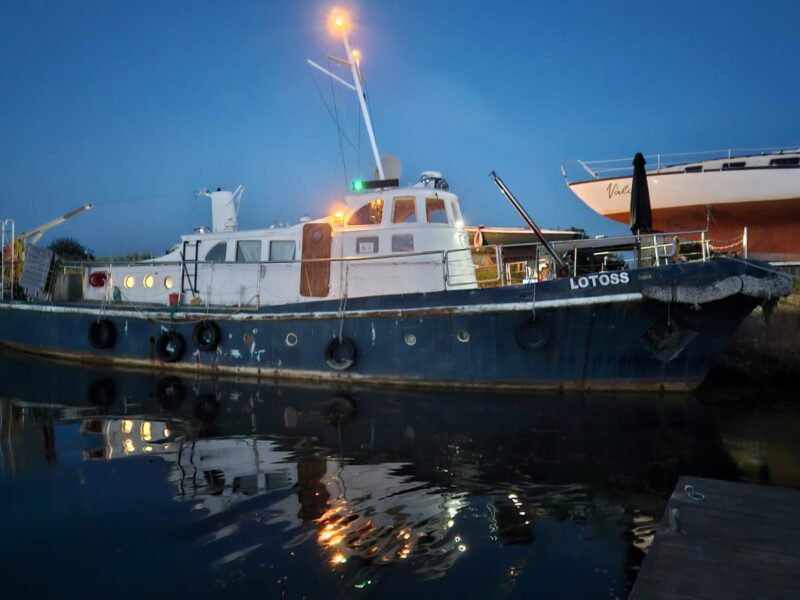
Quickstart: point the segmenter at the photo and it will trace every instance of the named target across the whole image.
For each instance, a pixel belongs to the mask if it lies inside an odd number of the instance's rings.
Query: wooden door
[[[332,228],[330,224],[309,223],[303,226],[302,257],[303,261],[301,271],[300,294],[307,297],[325,297],[329,294],[330,284],[330,260],[315,260],[311,262],[304,262],[309,259],[330,259],[332,242]]]

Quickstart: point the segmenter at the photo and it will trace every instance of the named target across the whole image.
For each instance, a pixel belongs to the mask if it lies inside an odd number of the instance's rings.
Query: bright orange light
[[[328,23],[329,29],[333,35],[339,34],[339,35],[348,33],[351,27],[351,22],[349,14],[345,11],[336,7],[330,14]]]
[[[359,50],[355,49],[354,48],[351,52],[352,57],[356,63],[357,65],[360,61],[361,55]]]
[[[343,222],[344,220],[345,215],[343,211],[337,211],[333,213],[333,218],[334,222]]]

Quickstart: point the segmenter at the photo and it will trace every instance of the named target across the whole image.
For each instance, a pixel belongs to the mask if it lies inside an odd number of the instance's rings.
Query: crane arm
[[[28,245],[35,245],[48,230],[59,225],[69,219],[92,208],[92,204],[87,204],[67,213],[27,232],[21,233],[17,238],[18,241],[23,242],[27,241]]]

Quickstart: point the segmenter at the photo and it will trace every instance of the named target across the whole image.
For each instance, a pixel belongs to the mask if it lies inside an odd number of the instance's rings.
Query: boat
[[[694,153],[648,155],[648,182],[651,199],[654,228],[663,231],[708,229],[713,246],[725,251],[736,251],[743,255],[765,260],[783,262],[800,260],[800,147],[761,150],[733,149]],[[597,213],[621,223],[628,223],[631,191],[630,158],[595,161],[579,161],[561,168],[569,188],[588,206]]]
[[[251,376],[261,379],[404,386],[509,389],[631,389],[686,390],[700,384],[735,327],[758,305],[768,306],[790,291],[791,281],[760,263],[716,254],[702,231],[549,242],[502,180],[493,173],[495,183],[537,235],[525,254],[505,251],[502,245],[481,247],[485,261],[478,265],[456,195],[440,172],[424,171],[417,181],[401,185],[399,167],[379,154],[361,82],[360,66],[348,39],[346,18],[334,17],[332,22],[341,37],[347,58],[334,61],[351,72],[352,84],[310,61],[311,65],[357,92],[375,162],[376,180],[354,180],[351,192],[323,217],[286,227],[241,230],[237,218],[245,188],[201,192],[210,202],[212,224],[185,235],[164,257],[129,263],[72,263],[61,261],[46,249],[28,248],[20,280],[12,283],[0,302],[0,343],[17,350],[55,358],[107,365]]]

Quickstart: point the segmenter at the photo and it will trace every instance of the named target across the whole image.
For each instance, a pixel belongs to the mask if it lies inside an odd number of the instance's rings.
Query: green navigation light
[[[351,182],[351,187],[352,191],[356,192],[360,192],[364,190],[365,189],[364,182],[362,179],[356,179]]]

